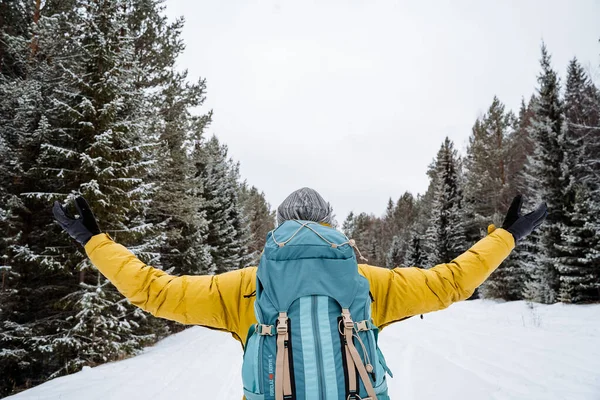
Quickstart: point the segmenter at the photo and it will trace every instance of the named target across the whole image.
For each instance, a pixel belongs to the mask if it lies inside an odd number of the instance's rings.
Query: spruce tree
[[[450,261],[462,253],[466,248],[466,243],[464,221],[460,166],[458,155],[451,141],[447,137],[439,150],[435,163],[435,168],[432,198],[432,205],[429,217],[429,222],[425,237],[426,247],[428,254],[428,266]]]
[[[239,200],[242,205],[242,209],[245,220],[247,221],[250,234],[250,241],[248,247],[248,251],[253,257],[253,262],[256,266],[264,247],[267,234],[275,228],[275,212],[271,210],[269,203],[266,200],[264,193],[259,191],[255,186],[249,187],[245,182],[240,186]]]
[[[386,214],[383,219],[384,235],[391,238],[388,243],[383,246],[386,253],[386,265],[390,265],[388,262],[388,255],[392,252],[396,254],[393,259],[396,265],[403,264],[406,254],[412,229],[418,216],[419,208],[413,195],[406,191],[397,201],[395,204],[390,200]]]
[[[427,255],[424,249],[422,244],[423,240],[420,234],[414,229],[410,237],[408,246],[405,257],[404,264],[409,267],[417,267],[421,268],[426,265],[427,261]]]
[[[208,224],[206,240],[212,260],[207,272],[216,274],[248,266],[253,258],[248,249],[250,234],[247,222],[244,217],[238,196],[239,190],[239,177],[238,166],[228,158],[226,145],[221,145],[216,137],[212,137],[205,143],[196,143],[193,158],[196,167],[197,175],[203,183],[203,208],[198,211],[205,214]]]
[[[386,255],[386,262],[385,266],[390,269],[401,266],[404,262],[404,255],[405,249],[402,242],[401,238],[398,236],[394,236],[392,242],[388,251]]]
[[[556,73],[551,66],[551,58],[545,46],[542,44],[541,73],[538,77],[538,95],[533,109],[534,113],[529,131],[531,138],[534,143],[534,154],[528,159],[527,177],[532,189],[532,201],[544,201],[548,204],[549,214],[546,222],[536,234],[530,236],[535,260],[527,266],[532,280],[527,283],[526,297],[531,300],[552,304],[557,298],[559,283],[559,275],[557,269],[557,258],[561,255],[556,245],[562,241],[560,227],[565,221],[564,193],[563,188],[568,185],[567,177],[562,173],[567,167],[565,163],[565,135],[567,125],[565,121],[562,102],[560,98],[560,83]]]
[[[147,105],[144,109],[144,120],[148,122],[147,135],[158,141],[154,157],[157,161],[150,170],[151,178],[154,189],[148,220],[164,233],[164,239],[157,250],[161,266],[174,274],[193,274],[201,271],[200,267],[210,263],[210,256],[205,241],[207,221],[198,210],[201,206],[202,183],[195,176],[195,169],[187,150],[194,140],[200,140],[204,130],[211,120],[211,112],[200,116],[192,114],[193,109],[201,106],[205,99],[206,83],[202,78],[195,83],[188,82],[187,71],[176,71],[176,61],[185,48],[180,35],[183,28],[182,17],[170,23],[164,12],[163,0],[130,0],[128,4],[127,25],[132,37],[135,58],[142,73],[138,77],[136,86],[142,89],[153,89],[145,91]]]
[[[518,116],[515,122],[514,128],[508,138],[507,175],[510,195],[522,193],[526,198],[534,198],[533,189],[529,182],[525,168],[528,158],[533,155],[534,143],[529,132],[533,122],[536,97],[532,95],[527,104],[522,100]],[[498,272],[506,278],[499,278],[497,283],[488,285],[484,283],[482,293],[484,297],[491,297],[509,300],[519,300],[524,298],[525,283],[530,281],[531,265],[535,264],[537,251],[535,234],[528,237],[517,246],[501,266],[504,271]],[[502,284],[506,280],[510,280],[508,284]]]
[[[565,167],[562,172],[566,185],[563,189],[563,204],[565,215],[559,226],[562,240],[556,244],[556,250],[560,252],[557,261],[557,268],[560,275],[559,299],[565,302],[600,301],[600,263],[599,248],[600,240],[597,235],[599,224],[598,213],[593,211],[599,209],[597,197],[592,194],[600,188],[600,180],[593,170],[593,163],[589,163],[589,157],[595,157],[587,152],[586,146],[594,144],[594,135],[598,136],[596,130],[599,125],[597,106],[600,100],[597,89],[592,84],[577,60],[573,59],[569,65],[566,87],[564,108],[567,123]]]
[[[506,112],[505,107],[495,96],[488,111],[474,125],[467,152],[465,178],[465,195],[469,214],[468,221],[468,242],[472,243],[486,235],[488,225],[493,223],[499,226],[515,193],[509,180],[509,169],[513,156],[510,138],[514,136],[513,130],[517,124],[511,112]],[[517,260],[509,259],[493,272],[480,289],[480,293],[486,298],[499,298],[507,300],[515,300],[521,298],[524,287],[525,273],[521,264]]]
[[[342,225],[342,231],[348,238],[352,238],[354,237],[355,225],[355,217],[353,212],[351,211],[348,215],[344,221]]]
[[[505,106],[495,96],[492,103],[484,116],[476,121],[470,137],[465,164],[465,200],[472,206],[474,213],[474,219],[469,223],[475,225],[480,231],[484,231],[490,222],[501,223],[504,212],[508,207],[512,198],[509,188],[507,172],[509,150],[508,139],[514,124],[514,117],[511,112],[505,112]],[[479,239],[480,235],[472,239]]]
[[[69,200],[81,194],[89,199],[104,230],[148,260],[155,259],[153,251],[160,241],[146,220],[152,186],[145,180],[152,161],[149,157],[152,139],[144,136],[147,126],[142,112],[147,106],[146,96],[137,83],[140,72],[127,22],[128,3],[121,1],[80,1],[48,2],[42,11],[36,10],[28,37],[4,35],[6,50],[21,68],[22,75],[0,77],[0,92],[7,95],[0,99],[1,137],[16,149],[18,170],[12,175],[10,214],[13,221],[14,239],[8,250],[13,270],[18,276],[19,292],[11,291],[2,311],[3,323],[0,337],[2,347],[20,349],[18,364],[6,377],[17,388],[34,377],[38,380],[72,371],[81,365],[68,362],[77,359],[93,360],[86,357],[110,346],[113,338],[100,336],[94,341],[87,340],[90,332],[84,330],[96,326],[95,312],[82,312],[81,304],[103,310],[102,317],[131,326],[131,335],[119,336],[127,351],[138,349],[146,342],[148,330],[154,330],[154,338],[162,333],[160,325],[138,313],[124,313],[117,305],[116,289],[105,283],[83,254],[53,222],[49,208],[54,199]],[[74,337],[68,333],[77,327],[83,329]],[[103,302],[83,301],[97,295]],[[103,307],[105,301],[113,302],[113,307]],[[4,384],[2,391],[13,390]]]
[[[360,252],[356,254],[359,263],[368,263],[371,265],[385,265],[385,258],[381,256],[381,246],[378,239],[380,230],[382,225],[381,220],[372,215],[363,212],[355,216],[351,223],[349,219],[352,213],[349,215],[344,224],[344,231],[349,238],[354,239]]]
[[[13,21],[29,20],[28,29],[24,33],[16,29],[4,29],[2,41],[3,49],[2,62],[12,64],[0,74],[0,137],[9,156],[0,160],[3,180],[2,230],[9,233],[2,241],[3,259],[10,259],[11,280],[5,279],[0,314],[0,347],[7,350],[0,355],[0,364],[5,367],[1,383],[0,394],[8,394],[12,390],[25,384],[33,377],[42,378],[61,366],[52,342],[71,313],[55,306],[58,300],[77,286],[77,280],[70,279],[81,255],[74,255],[67,239],[56,234],[56,228],[48,211],[51,199],[62,190],[61,174],[74,168],[67,160],[66,152],[51,154],[52,149],[69,135],[73,85],[66,68],[77,56],[70,52],[76,47],[73,39],[65,34],[71,21],[66,15],[48,16],[29,6],[20,10],[31,14],[22,15]],[[64,249],[69,249],[69,255],[63,254]]]
[[[152,175],[156,188],[150,211],[150,221],[159,226],[165,237],[159,249],[161,263],[164,268],[178,274],[194,274],[202,272],[202,266],[210,265],[211,259],[209,249],[205,242],[209,224],[203,213],[197,211],[202,208],[202,182],[196,175],[195,167],[187,150],[187,143],[200,138],[205,126],[209,121],[210,115],[198,118],[190,114],[191,107],[199,106],[204,100],[204,85],[190,85],[186,83],[186,74],[173,72],[162,90],[152,99],[157,105],[157,111],[151,121],[150,131],[157,135],[159,141],[156,168],[153,168]]]

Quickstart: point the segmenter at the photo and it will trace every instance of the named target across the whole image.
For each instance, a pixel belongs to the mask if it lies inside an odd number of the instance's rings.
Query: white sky
[[[341,223],[349,211],[383,214],[389,196],[396,199],[406,190],[423,194],[428,184],[425,172],[445,136],[449,136],[463,152],[474,120],[488,108],[495,94],[510,108],[518,112],[521,96],[529,97],[535,88],[542,37],[552,54],[554,66],[564,78],[568,61],[575,56],[597,76],[600,63],[600,0],[555,1],[393,1],[356,0],[334,1],[166,0],[168,16],[186,16],[183,37],[187,48],[178,65],[189,70],[190,79],[207,78],[208,94],[205,109],[214,109],[214,121],[207,134],[214,134],[230,147],[230,155],[241,163],[241,175],[264,192],[274,208],[292,191],[303,186],[314,187],[332,204]]]

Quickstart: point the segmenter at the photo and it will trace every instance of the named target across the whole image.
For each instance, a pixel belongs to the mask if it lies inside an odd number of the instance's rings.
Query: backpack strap
[[[361,399],[363,400],[378,400],[368,374],[367,369],[363,363],[357,350],[353,342],[353,331],[355,327],[354,323],[352,320],[349,309],[342,309],[342,321],[344,329],[346,359],[348,366],[348,376],[349,380],[348,385],[350,395],[358,392],[355,376],[353,372],[356,368],[363,383],[369,397]]]
[[[292,394],[290,370],[289,337],[288,321],[287,312],[280,312],[276,329],[277,333],[277,346],[276,359],[275,382],[275,400],[287,400],[293,398]]]

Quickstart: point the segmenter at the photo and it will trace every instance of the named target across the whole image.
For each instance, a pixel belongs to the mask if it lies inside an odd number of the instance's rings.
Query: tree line
[[[517,246],[511,255],[478,290],[481,297],[509,300],[528,300],[546,303],[561,301],[571,303],[600,301],[600,93],[576,57],[569,62],[564,85],[551,65],[551,57],[546,47],[542,45],[537,91],[528,101],[523,100],[518,113],[511,112],[496,96],[486,113],[475,120],[464,157],[459,155],[452,141],[446,138],[428,169],[429,185],[425,194],[415,196],[407,191],[396,201],[390,199],[384,215],[379,217],[365,213],[348,215],[342,226],[343,232],[356,240],[369,263],[390,268],[416,266],[427,268],[452,260],[485,234],[490,223],[500,227],[513,197],[519,193],[526,195],[529,208],[542,201],[548,202],[549,216],[539,231]]]
[[[83,250],[54,224],[50,208],[55,199],[66,205],[81,194],[89,201],[103,231],[148,263],[172,274],[216,274],[255,263],[267,232],[274,227],[274,217],[263,193],[241,181],[238,164],[229,158],[227,146],[204,134],[212,119],[212,111],[197,114],[206,97],[206,80],[190,81],[186,71],[176,69],[175,63],[185,46],[181,38],[183,19],[167,21],[162,0],[0,0],[0,397],[84,367],[126,357],[181,327],[155,318],[131,306],[90,263]]]

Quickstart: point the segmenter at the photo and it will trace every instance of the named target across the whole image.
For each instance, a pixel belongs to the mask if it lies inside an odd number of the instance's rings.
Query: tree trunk
[[[497,135],[498,137],[497,141],[498,149],[500,152],[500,166],[499,164],[500,170],[501,180],[503,187],[506,183],[505,171],[504,158],[504,152],[502,148],[503,144],[503,140],[502,133],[501,131],[500,134]]]
[[[33,22],[37,25],[39,21],[40,15],[41,4],[41,0],[36,0],[33,18]],[[31,44],[30,45],[31,49],[31,53],[30,55],[32,59],[36,54],[38,49],[38,41],[36,36],[34,35],[32,38]]]

